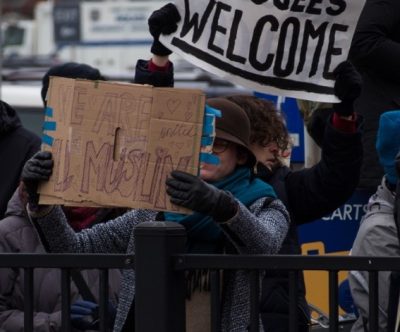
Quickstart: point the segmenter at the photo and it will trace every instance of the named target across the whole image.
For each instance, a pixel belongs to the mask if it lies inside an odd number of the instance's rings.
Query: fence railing
[[[24,268],[24,284],[25,304],[24,314],[25,331],[33,331],[33,271],[37,268],[61,268],[62,304],[62,331],[70,331],[70,298],[66,295],[70,293],[71,269],[97,269],[101,270],[99,292],[100,296],[99,311],[101,331],[106,331],[108,269],[136,269],[135,331],[180,332],[185,331],[185,296],[186,292],[184,274],[186,270],[205,269],[211,270],[211,331],[218,331],[220,319],[219,305],[220,283],[219,278],[221,270],[250,270],[251,308],[251,320],[250,331],[259,331],[259,275],[264,270],[289,270],[289,331],[297,331],[296,303],[297,279],[300,271],[305,270],[327,271],[329,275],[329,331],[339,331],[338,312],[338,272],[354,270],[369,271],[369,305],[371,309],[369,313],[370,331],[378,331],[378,271],[400,271],[400,258],[386,257],[313,256],[303,256],[277,255],[273,256],[257,255],[196,255],[184,253],[186,236],[183,227],[174,223],[161,222],[159,223],[144,223],[135,228],[135,255],[95,254],[0,254],[0,268]]]
[[[107,331],[106,325],[106,321],[108,297],[108,269],[119,269],[134,268],[134,256],[130,255],[100,254],[31,254],[9,253],[11,254],[0,253],[0,268],[20,268],[24,270],[24,332],[30,332],[34,331],[33,325],[34,301],[34,291],[33,286],[34,277],[33,270],[40,268],[56,268],[61,270],[61,276],[60,280],[62,299],[62,308],[61,312],[62,326],[62,331],[71,331],[70,320],[70,297],[65,295],[70,294],[71,276],[71,271],[77,269],[96,269],[100,270],[99,283],[99,297],[100,301],[99,306],[100,331]],[[0,331],[2,330],[0,325]]]

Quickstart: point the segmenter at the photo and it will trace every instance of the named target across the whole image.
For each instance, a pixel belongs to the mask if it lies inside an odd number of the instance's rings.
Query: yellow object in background
[[[329,273],[326,271],[304,271],[304,277],[306,289],[306,298],[308,303],[318,308],[329,316]],[[326,254],[325,251],[325,246],[323,242],[312,242],[301,244],[302,254],[306,256],[308,252],[312,252],[318,255],[327,255],[331,256],[338,255],[348,255],[350,251],[343,251]],[[347,279],[348,271],[340,271],[338,274],[338,285],[346,279]],[[339,315],[346,314],[339,306]]]

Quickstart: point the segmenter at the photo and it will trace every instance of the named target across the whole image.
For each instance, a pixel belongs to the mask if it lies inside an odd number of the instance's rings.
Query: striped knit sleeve
[[[59,206],[56,206],[45,215],[40,215],[36,216],[33,212],[31,216],[32,221],[43,243],[48,251],[55,252],[88,253],[125,253],[135,226],[142,222],[155,220],[156,212],[148,210],[132,210],[117,218],[103,223],[97,224],[91,228],[85,229],[77,233],[70,227],[62,210]]]

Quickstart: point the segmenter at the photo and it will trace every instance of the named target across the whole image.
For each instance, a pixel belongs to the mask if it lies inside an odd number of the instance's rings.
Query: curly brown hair
[[[261,99],[251,95],[232,95],[230,96],[224,97],[235,103],[243,109],[249,117],[251,125],[251,132],[250,143],[257,143],[264,146],[271,142],[275,142],[282,151],[287,149],[290,145],[290,138],[283,115],[276,109],[272,102],[264,99]]]

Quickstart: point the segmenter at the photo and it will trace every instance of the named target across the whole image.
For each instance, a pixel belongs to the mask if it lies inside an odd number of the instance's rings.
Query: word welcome
[[[347,2],[343,0],[238,0],[224,1],[210,0],[206,1],[184,0],[176,0],[176,4],[182,15],[182,19],[175,34],[171,36],[163,36],[162,40],[175,51],[206,70],[216,72],[236,82],[269,93],[283,90],[287,96],[298,97],[302,94],[327,95],[321,98],[333,99],[333,71],[338,64],[346,59],[357,19],[361,11],[364,1]]]

